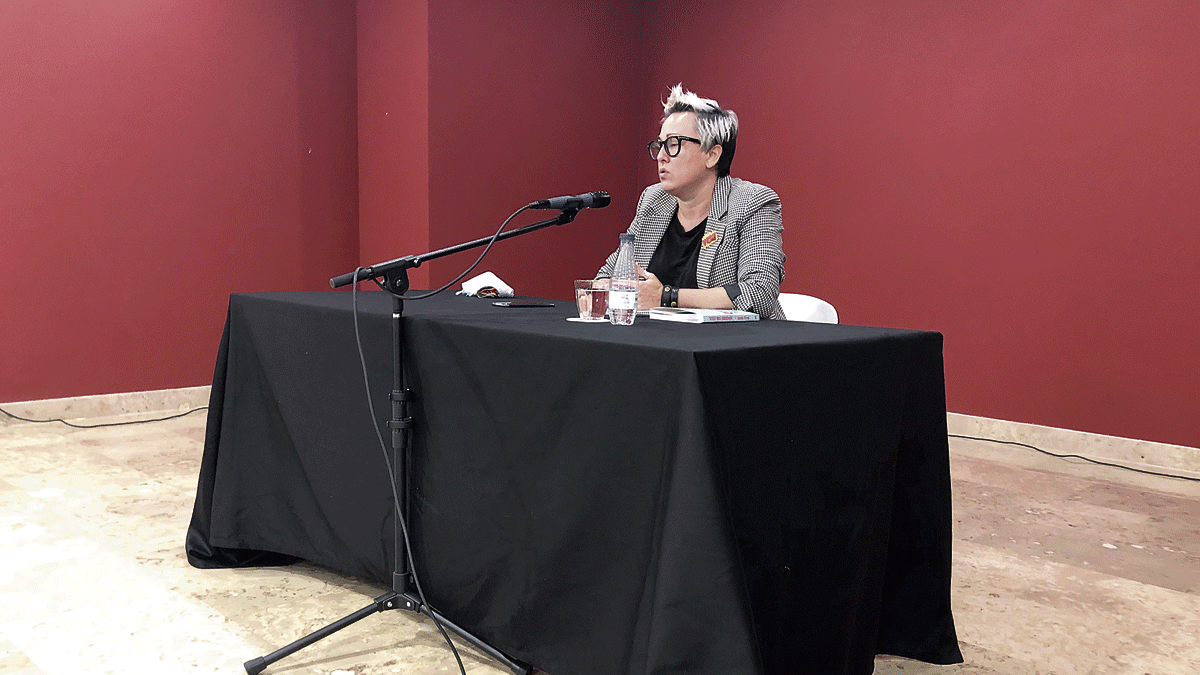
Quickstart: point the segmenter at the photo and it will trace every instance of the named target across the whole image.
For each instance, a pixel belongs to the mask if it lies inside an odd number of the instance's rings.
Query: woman
[[[781,204],[774,190],[729,176],[738,130],[737,116],[713,100],[702,98],[676,85],[665,103],[660,135],[647,146],[658,165],[659,184],[647,188],[640,197],[635,217],[628,231],[636,235],[635,259],[644,278],[639,284],[638,309],[662,306],[748,310],[766,318],[785,318],[778,301],[779,287],[784,275]],[[618,254],[614,252],[597,274],[597,278],[610,278]]]

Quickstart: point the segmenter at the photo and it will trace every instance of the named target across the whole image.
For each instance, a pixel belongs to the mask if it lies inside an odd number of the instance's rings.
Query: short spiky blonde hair
[[[738,117],[732,110],[722,109],[715,100],[704,98],[685,90],[680,83],[673,87],[663,105],[664,109],[663,122],[671,115],[677,113],[695,113],[697,120],[697,130],[701,143],[701,150],[706,151],[717,145],[722,145],[722,153],[716,167],[719,178],[729,175],[735,149],[738,132]]]

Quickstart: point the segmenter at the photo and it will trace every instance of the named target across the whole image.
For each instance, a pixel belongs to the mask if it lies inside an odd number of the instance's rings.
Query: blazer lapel
[[[674,198],[664,193],[660,199],[653,204],[644,220],[635,245],[635,261],[644,268],[648,267],[652,258],[668,227],[675,212],[676,202]]]
[[[723,242],[725,226],[724,218],[728,215],[728,199],[732,184],[731,179],[727,176],[719,178],[714,188],[712,201],[697,263],[697,285],[701,288],[709,288],[713,263],[718,250]]]

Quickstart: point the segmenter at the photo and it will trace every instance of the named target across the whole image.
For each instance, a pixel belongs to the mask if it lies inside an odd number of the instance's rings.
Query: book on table
[[[648,310],[649,318],[660,320],[693,323],[721,323],[747,321],[758,321],[760,317],[756,313],[738,310],[657,307]]]

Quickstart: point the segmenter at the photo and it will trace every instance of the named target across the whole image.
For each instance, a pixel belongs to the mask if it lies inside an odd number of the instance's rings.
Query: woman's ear
[[[723,151],[723,147],[718,144],[712,147],[706,154],[706,160],[705,164],[707,169],[713,169],[718,163]]]

